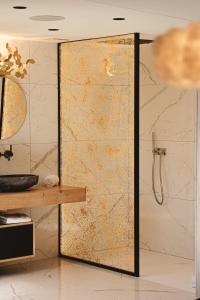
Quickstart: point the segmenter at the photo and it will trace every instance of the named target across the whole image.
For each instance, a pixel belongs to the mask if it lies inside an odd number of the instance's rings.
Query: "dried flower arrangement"
[[[17,78],[19,78],[23,79],[27,73],[27,65],[30,64],[34,64],[36,60],[32,59],[27,59],[25,63],[22,62],[22,60],[21,56],[17,47],[13,50],[9,45],[7,42],[6,47],[8,54],[7,56],[3,56],[0,52],[0,76],[5,76],[14,74]]]

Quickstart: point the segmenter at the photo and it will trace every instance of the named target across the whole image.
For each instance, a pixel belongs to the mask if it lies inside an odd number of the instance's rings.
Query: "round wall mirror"
[[[11,79],[6,77],[0,77],[0,140],[8,139],[15,135],[21,128],[24,122],[26,117],[27,109],[26,97],[20,85]]]

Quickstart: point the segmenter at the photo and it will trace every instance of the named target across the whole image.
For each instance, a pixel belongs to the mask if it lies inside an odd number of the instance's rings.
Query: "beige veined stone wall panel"
[[[61,216],[62,227],[61,234],[61,250],[62,254],[134,272],[133,212],[134,206],[133,188],[134,176],[133,166],[134,148],[134,88],[133,84],[134,76],[133,72],[134,66],[134,35],[125,35],[125,36],[77,42],[65,43],[61,45],[61,135],[62,184],[87,187],[87,200],[85,204],[62,205]]]

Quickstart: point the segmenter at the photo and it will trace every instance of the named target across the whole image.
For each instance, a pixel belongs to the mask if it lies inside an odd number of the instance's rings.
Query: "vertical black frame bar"
[[[139,236],[140,238],[139,223],[139,95],[140,97],[139,91],[140,73],[139,75],[140,43],[140,33],[134,33],[134,76],[133,80],[134,84],[134,99],[133,97],[134,105],[134,163],[134,229],[134,272],[128,271],[121,269],[102,264],[97,263],[74,257],[63,255],[61,252],[61,205],[59,205],[58,216],[58,235],[59,255],[60,257],[72,260],[78,262],[109,270],[136,277],[140,277],[140,251],[139,247],[140,243]],[[61,83],[60,78],[61,64],[61,60],[60,49],[62,44],[66,43],[70,43],[85,40],[77,40],[75,41],[59,43],[57,48],[58,68],[58,174],[60,179],[61,177],[61,147],[61,89],[60,85]],[[120,36],[122,35],[114,35],[116,36]],[[104,38],[110,38],[108,36]],[[92,38],[87,40],[93,40]],[[126,35],[128,34],[123,34],[123,36]]]
[[[1,100],[0,115],[0,141],[2,137],[3,122],[4,108],[4,103],[5,87],[5,77],[3,77],[2,80],[2,85],[1,96]]]
[[[139,215],[140,217],[139,194],[139,178],[140,174],[139,165],[139,151],[140,147],[139,144],[140,110],[140,34],[135,32],[134,47],[134,260],[135,276],[138,277],[140,276],[140,224],[140,220]]]
[[[61,183],[61,110],[60,91],[60,67],[61,63],[60,58],[60,51],[61,43],[57,44],[57,73],[58,83],[57,81],[58,87],[57,86],[58,90],[58,168],[59,186]],[[61,256],[61,245],[60,241],[61,241],[60,235],[61,237],[61,206],[59,203],[58,208],[58,255]]]
[[[60,57],[60,44],[58,44],[57,47],[57,59],[58,65],[57,70],[58,74],[57,75],[58,81],[57,85],[58,83],[58,170],[59,182],[60,184],[61,172],[61,115],[60,117],[61,112],[61,108],[60,93],[60,64],[61,66]]]

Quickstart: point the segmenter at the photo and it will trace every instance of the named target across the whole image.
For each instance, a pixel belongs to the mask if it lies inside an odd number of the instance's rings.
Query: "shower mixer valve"
[[[166,155],[167,153],[167,149],[165,148],[154,148],[152,152],[153,152],[153,154],[162,156],[160,155]]]

